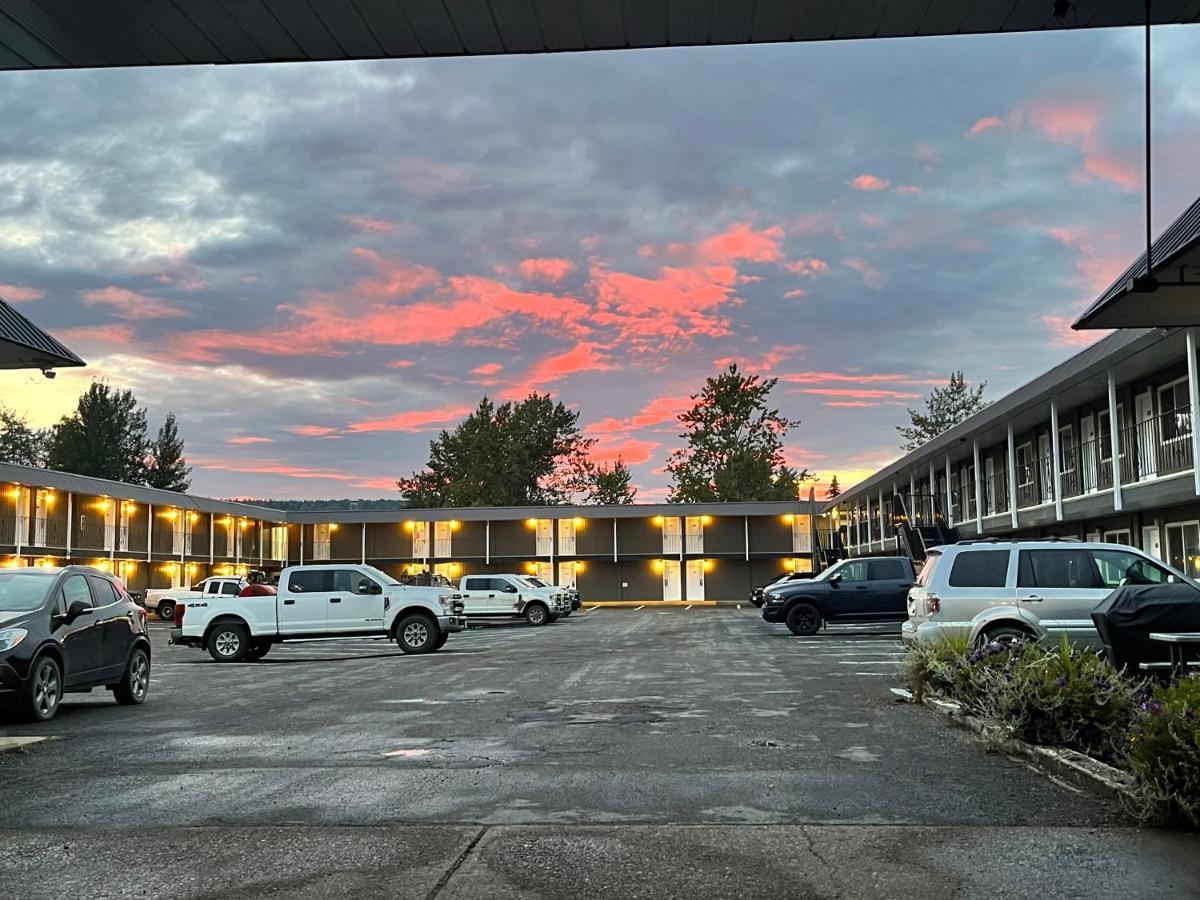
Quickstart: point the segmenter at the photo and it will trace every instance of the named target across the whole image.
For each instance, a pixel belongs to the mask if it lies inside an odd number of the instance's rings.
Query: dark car
[[[913,565],[907,557],[874,557],[844,560],[807,581],[777,583],[767,588],[762,613],[766,622],[786,624],[793,634],[807,636],[816,634],[826,622],[890,622],[907,620],[907,594],[914,581]]]
[[[60,569],[20,568],[0,570],[0,700],[13,701],[23,715],[38,722],[53,718],[64,692],[85,692],[97,687],[108,687],[119,704],[141,704],[147,695],[150,670],[150,644],[147,635],[145,611],[135,603],[118,579],[90,567],[70,566]]]
[[[764,605],[766,592],[788,582],[803,580],[809,580],[815,577],[815,573],[807,572],[793,572],[782,575],[774,581],[764,586],[755,587],[752,591],[750,601],[756,608]]]

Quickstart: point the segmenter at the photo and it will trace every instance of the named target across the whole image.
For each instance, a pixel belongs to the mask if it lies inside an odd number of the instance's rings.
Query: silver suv
[[[1109,543],[1052,540],[968,541],[931,550],[907,598],[908,619],[901,628],[905,645],[923,644],[944,636],[966,637],[973,642],[1035,637],[1059,641],[1064,636],[1073,643],[1099,647],[1100,640],[1090,614],[1117,586],[1181,582],[1196,585],[1190,578],[1133,547]]]

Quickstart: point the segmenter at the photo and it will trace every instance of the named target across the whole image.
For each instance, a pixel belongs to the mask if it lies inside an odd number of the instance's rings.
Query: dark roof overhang
[[[84,366],[85,362],[61,343],[39,328],[23,315],[0,298],[0,369],[47,369]]]

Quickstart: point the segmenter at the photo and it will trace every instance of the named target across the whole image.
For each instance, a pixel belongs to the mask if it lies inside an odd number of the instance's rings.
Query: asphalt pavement
[[[215,664],[201,651],[167,646],[165,627],[156,625],[151,696],[141,708],[117,708],[105,692],[68,697],[49,725],[0,724],[0,736],[47,735],[56,739],[0,756],[0,879],[4,895],[114,897],[767,897],[1200,897],[1196,838],[1137,828],[1110,795],[994,753],[932,712],[895,697],[903,655],[895,628],[836,628],[804,640],[744,609],[592,610],[539,629],[508,623],[472,628],[432,656],[412,657],[381,641],[314,642],[277,647],[261,663]]]

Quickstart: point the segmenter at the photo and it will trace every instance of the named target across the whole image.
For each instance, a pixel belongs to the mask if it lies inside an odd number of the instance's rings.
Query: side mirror
[[[843,578],[842,574],[833,574],[829,579],[830,585],[836,587],[842,582]]]
[[[59,625],[69,625],[91,611],[92,607],[82,601],[74,601],[68,608],[66,612],[56,617]]]
[[[382,594],[382,587],[377,583],[370,579],[365,578],[359,581],[357,588],[359,594],[370,595]]]
[[[507,585],[503,590],[507,593],[518,593],[518,587],[511,585]]]

